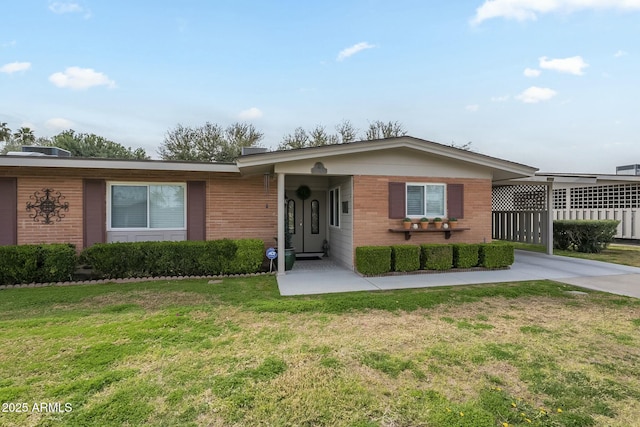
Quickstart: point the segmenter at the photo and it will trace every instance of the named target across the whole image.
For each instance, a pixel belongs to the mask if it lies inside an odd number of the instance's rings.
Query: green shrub
[[[74,245],[66,244],[43,244],[39,245],[0,246],[0,284],[37,283],[62,281],[70,279],[75,269],[77,258]]]
[[[469,268],[477,266],[479,262],[479,244],[467,244],[461,243],[452,245],[453,249],[453,264],[454,268]]]
[[[486,268],[502,268],[507,267],[513,264],[515,259],[514,252],[514,246],[509,244],[496,244],[486,243],[479,245],[479,265]]]
[[[233,241],[237,248],[233,259],[230,258],[226,266],[224,266],[223,271],[230,274],[249,273],[257,272],[261,269],[265,251],[263,241],[258,239],[242,239]]]
[[[420,247],[415,245],[396,245],[391,247],[392,251],[392,267],[393,271],[402,272],[415,271],[420,268]]]
[[[452,268],[453,262],[453,252],[452,245],[444,244],[423,244],[421,247],[421,268],[427,270],[447,270]]]
[[[363,246],[356,248],[356,265],[357,271],[364,275],[377,275],[386,273],[391,271],[391,247],[387,246]]]
[[[125,242],[102,244],[96,244],[84,250],[81,258],[106,278],[146,277],[153,276],[188,276],[251,273],[259,271],[262,265],[264,244],[260,239],[245,239],[237,240],[224,239],[211,241],[149,242]]]
[[[553,234],[555,248],[565,250],[574,250],[579,252],[592,253],[599,253],[611,243],[617,231],[617,227],[620,221],[614,220],[555,220],[553,226],[554,229]]]

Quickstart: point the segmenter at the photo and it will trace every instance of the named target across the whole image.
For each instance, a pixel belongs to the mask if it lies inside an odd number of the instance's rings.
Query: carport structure
[[[537,174],[530,177],[510,180],[494,181],[492,191],[492,239],[534,244],[545,245],[547,254],[553,254],[553,222],[555,218],[554,208],[562,192],[555,191],[560,187],[565,188],[576,186],[596,185],[598,177],[585,175],[557,174]],[[609,219],[607,218],[590,218],[594,219]]]

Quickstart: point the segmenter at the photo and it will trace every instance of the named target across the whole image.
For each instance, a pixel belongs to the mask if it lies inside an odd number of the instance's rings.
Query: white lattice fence
[[[535,185],[523,185],[519,186],[506,186],[493,188],[492,199],[492,239],[537,244],[546,244],[546,239],[548,228],[548,221],[546,212],[547,200],[547,190],[545,186]]]

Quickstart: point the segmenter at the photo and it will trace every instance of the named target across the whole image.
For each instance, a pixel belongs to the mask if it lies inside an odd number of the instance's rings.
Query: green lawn
[[[576,288],[549,281],[386,292],[353,293],[306,297],[280,297],[273,276],[226,279],[220,284],[208,284],[207,280],[193,280],[1,290],[0,300],[0,426],[42,425],[47,426],[234,426],[487,426],[631,426],[640,418],[640,300],[594,292],[582,296],[565,292]]]

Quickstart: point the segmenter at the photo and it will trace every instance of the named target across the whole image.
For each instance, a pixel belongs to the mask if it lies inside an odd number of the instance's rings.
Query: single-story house
[[[258,238],[284,253],[285,227],[290,230],[297,253],[329,253],[330,257],[347,268],[353,269],[355,248],[361,246],[412,243],[465,242],[472,243],[492,241],[492,183],[534,176],[535,168],[501,159],[416,138],[401,137],[284,151],[265,152],[243,155],[234,163],[213,163],[92,159],[67,157],[31,156],[0,156],[0,245],[71,242],[79,249],[101,242],[157,240],[208,240],[224,238]],[[406,216],[417,222],[422,217],[458,218],[456,230],[403,231],[401,222]],[[284,263],[279,263],[279,273],[284,274]]]

